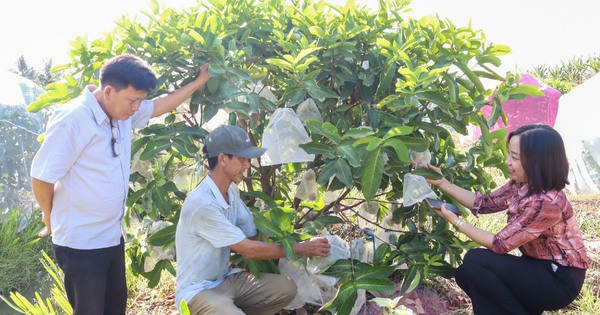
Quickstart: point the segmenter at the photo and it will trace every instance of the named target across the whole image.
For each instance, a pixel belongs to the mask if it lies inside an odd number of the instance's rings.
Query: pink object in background
[[[539,123],[543,123],[553,127],[556,119],[561,92],[539,81],[531,75],[525,73],[521,75],[520,84],[533,84],[539,87],[546,96],[540,97],[536,97],[528,96],[521,100],[509,100],[502,105],[508,119],[508,126],[505,125],[500,117],[494,126],[489,127],[491,131],[506,127],[510,132],[525,124]],[[484,106],[481,111],[488,120],[491,115],[492,111],[492,106]],[[474,129],[473,139],[478,139],[481,135],[481,131],[478,127]]]

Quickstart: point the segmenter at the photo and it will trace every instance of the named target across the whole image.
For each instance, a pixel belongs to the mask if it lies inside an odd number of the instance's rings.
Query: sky
[[[501,58],[503,65],[501,70],[529,69],[534,65],[556,65],[576,57],[600,56],[600,19],[596,17],[600,9],[600,1],[591,0],[413,0],[411,5],[412,11],[408,16],[420,18],[425,15],[436,14],[443,18],[448,18],[457,26],[467,26],[470,21],[473,28],[483,30],[489,43],[509,45],[512,53]],[[87,35],[89,40],[99,38],[114,27],[114,21],[123,15],[131,16],[149,8],[149,0],[109,0],[97,1],[92,7],[87,1],[75,0],[20,0],[16,1],[3,1],[0,5],[0,70],[16,68],[15,62],[20,55],[24,55],[27,61],[36,68],[41,68],[46,60],[51,59],[55,65],[69,61],[70,41],[79,36]],[[195,4],[197,0],[158,0],[164,4],[179,8]],[[354,0],[372,8],[376,8],[378,0]],[[344,3],[344,0],[330,0],[334,3]]]

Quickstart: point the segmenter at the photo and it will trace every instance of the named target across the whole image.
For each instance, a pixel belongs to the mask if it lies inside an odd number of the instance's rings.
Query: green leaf
[[[372,128],[362,126],[357,128],[352,128],[347,132],[343,135],[342,140],[351,139],[360,139],[369,136],[374,135],[374,132]]]
[[[394,137],[399,136],[408,135],[412,133],[414,129],[414,127],[410,126],[400,126],[392,128],[384,135],[383,139],[385,140]]]
[[[434,91],[424,91],[426,92],[418,93],[416,96],[420,99],[425,100],[436,105],[448,108],[454,107],[453,106],[440,92]]]
[[[442,178],[442,175],[428,168],[418,168],[410,172],[414,175],[422,176],[426,178],[434,179],[438,179]]]
[[[152,141],[148,142],[144,150],[140,156],[140,160],[147,160],[156,156],[159,152],[170,149],[171,147],[171,140],[169,139],[159,139],[161,140]]]
[[[417,265],[411,265],[404,276],[401,287],[400,292],[401,295],[407,294],[413,291],[420,284],[421,280],[421,275]]]
[[[339,158],[335,160],[334,165],[336,176],[340,181],[346,185],[346,187],[352,187],[353,185],[352,174],[351,169],[347,162],[343,158]]]
[[[381,147],[378,147],[372,151],[368,153],[365,162],[365,166],[363,174],[361,181],[361,185],[365,199],[369,200],[372,199],[379,188],[383,175],[384,160]]]
[[[478,91],[482,94],[486,93],[485,92],[485,89],[482,83],[475,73],[465,64],[461,62],[457,62],[453,64],[455,64],[467,77],[475,86]]]
[[[339,217],[335,216],[325,215],[326,216],[321,216],[316,219],[317,222],[327,225],[336,224],[341,224],[345,222]]]
[[[383,260],[388,253],[390,253],[391,249],[390,244],[386,243],[382,243],[382,244],[378,246],[374,254],[373,261],[374,264],[381,264]]]
[[[153,288],[157,286],[160,280],[161,276],[162,270],[167,269],[167,266],[170,265],[172,266],[170,261],[166,260],[161,260],[156,264],[154,269],[147,274],[146,277],[148,280],[148,286],[149,288]]]
[[[357,151],[349,145],[342,145],[337,147],[337,152],[338,150],[339,155],[346,159],[351,166],[356,168],[361,166],[361,162],[360,157]]]
[[[281,245],[282,243],[286,256],[286,258],[291,261],[295,261],[297,258],[296,259],[296,254],[294,251],[294,247],[295,241],[292,237],[288,236],[289,237],[286,237],[281,240]]]
[[[392,138],[385,141],[384,141],[383,145],[386,146],[392,147],[394,149],[399,160],[407,164],[411,162],[410,160],[409,153],[408,149],[406,145],[402,140],[396,138]]]
[[[301,60],[310,54],[323,48],[321,47],[313,47],[311,48],[303,49],[296,57],[293,62],[294,65],[298,64]]]
[[[538,86],[531,84],[523,84],[518,86],[511,89],[510,92],[510,98],[508,99],[515,99],[520,97],[523,98],[526,96],[542,97],[545,96],[545,95]]]
[[[268,219],[264,217],[256,217],[255,216],[254,221],[257,227],[260,231],[269,235],[275,236],[281,238],[284,236],[281,230],[278,226],[278,225]]]
[[[395,271],[396,267],[392,266],[380,265],[373,266],[368,266],[360,268],[357,268],[355,275],[356,280],[367,278],[387,278]]]
[[[169,216],[171,209],[171,201],[168,192],[160,187],[155,187],[152,191],[152,198],[154,210],[158,210],[162,215]]]
[[[372,137],[369,143],[365,149],[367,151],[372,151],[378,148],[380,148],[380,146],[383,141],[382,139]]]
[[[323,123],[322,128],[323,135],[329,139],[333,142],[337,144],[339,144],[341,140],[338,129],[332,124],[328,122],[324,122],[326,123]]]
[[[419,138],[408,136],[399,136],[395,138],[397,138],[401,140],[407,147],[412,149],[416,151],[422,152],[429,149],[429,141],[423,138]]]
[[[170,225],[166,227],[149,236],[147,240],[149,244],[156,246],[163,246],[173,241],[175,238],[176,229],[176,225]]]
[[[329,158],[334,158],[334,155],[332,153],[332,147],[329,145],[322,143],[312,142],[311,142],[303,144],[299,144],[299,148],[300,146],[306,153],[311,154],[322,154]]]
[[[335,308],[338,314],[349,314],[355,303],[357,296],[357,289],[356,284],[350,280],[341,284],[335,297],[327,303],[321,307],[320,311]]]
[[[389,294],[394,293],[395,289],[395,283],[390,280],[386,279],[376,278],[363,278],[359,279],[356,279],[356,285],[358,289],[362,289],[370,291],[374,291],[379,292],[385,294]]]

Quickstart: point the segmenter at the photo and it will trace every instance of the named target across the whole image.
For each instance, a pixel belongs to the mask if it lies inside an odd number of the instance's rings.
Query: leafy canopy
[[[76,97],[87,84],[98,82],[98,70],[106,59],[118,54],[133,53],[146,59],[160,76],[157,95],[174,89],[190,81],[200,65],[210,61],[211,78],[204,89],[194,94],[187,107],[140,131],[132,151],[152,169],[144,175],[138,170],[132,174],[126,223],[168,220],[174,224],[151,235],[144,229],[132,233],[128,248],[134,270],[150,279],[150,285],[157,284],[162,270],[175,271],[170,261],[162,260],[149,271],[142,267],[151,256],[151,246],[172,247],[177,222],[185,192],[197,182],[196,171],[201,160],[198,153],[207,132],[203,127],[221,109],[226,111],[228,123],[244,127],[257,145],[272,114],[278,107],[294,108],[309,97],[315,101],[324,121],[308,120],[305,125],[312,141],[302,145],[303,150],[316,156],[313,162],[268,166],[254,164],[244,182],[243,196],[253,212],[258,228],[270,236],[269,240],[283,243],[288,259],[295,259],[293,244],[339,223],[357,227],[359,208],[367,201],[379,203],[376,226],[388,215],[392,218],[394,237],[378,245],[371,263],[341,259],[326,272],[342,278],[337,296],[325,306],[346,315],[354,304],[359,289],[391,293],[396,287],[388,278],[404,262],[409,266],[403,276],[402,293],[409,292],[430,274],[451,276],[465,246],[432,211],[427,205],[401,206],[404,174],[411,172],[409,150],[432,152],[432,163],[442,167],[446,177],[458,185],[480,191],[487,191],[495,186],[485,167],[498,167],[505,171],[506,135],[502,130],[489,132],[488,126],[504,118],[500,104],[505,101],[538,92],[534,87],[518,85],[518,78],[509,74],[505,77],[493,71],[501,62],[499,56],[510,52],[508,47],[486,43],[484,34],[469,27],[458,27],[448,20],[430,15],[421,19],[404,18],[403,13],[410,1],[381,0],[376,13],[351,1],[339,7],[319,0],[291,1],[212,0],[182,11],[162,8],[154,0],[144,23],[127,17],[118,20],[114,31],[88,44],[85,38],[74,40],[71,63],[57,68],[68,72],[63,82],[51,84],[48,93],[29,108],[35,110]],[[293,197],[301,175],[308,168],[317,173],[319,196],[316,201],[301,201]],[[452,134],[466,134],[469,124],[482,128],[481,141],[466,151],[457,149]],[[237,262],[255,272],[278,269],[274,261],[246,261],[238,257]],[[493,115],[488,121],[479,111],[484,106],[494,106]],[[495,93],[483,85],[484,78],[499,83]],[[325,192],[335,192],[336,200],[326,202]],[[264,90],[271,90],[276,100],[265,97]],[[188,182],[179,181],[183,173]]]

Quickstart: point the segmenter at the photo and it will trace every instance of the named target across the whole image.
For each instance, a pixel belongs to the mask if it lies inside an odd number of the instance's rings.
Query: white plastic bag
[[[318,192],[318,189],[316,179],[316,175],[313,169],[307,169],[304,173],[301,181],[297,189],[296,198],[304,200],[316,201]]]
[[[403,205],[406,207],[422,201],[426,198],[436,198],[437,200],[437,195],[432,191],[429,185],[423,176],[415,175],[407,172],[404,176],[403,199]]]
[[[271,117],[262,137],[262,147],[267,148],[266,153],[261,157],[262,165],[272,165],[277,164],[314,161],[315,155],[306,153],[299,145],[306,143],[311,141],[304,127],[294,112],[292,108],[278,108]]]
[[[302,307],[308,303],[321,306],[325,304],[335,297],[337,290],[335,286],[337,282],[337,278],[329,276],[313,274],[304,267],[303,260],[295,261],[290,261],[285,258],[279,259],[279,269],[281,274],[288,277],[296,283],[298,289],[296,296],[293,301],[284,308],[289,309],[297,309]]]
[[[422,152],[411,150],[410,151],[410,159],[415,168],[419,168],[427,166],[428,162],[429,164],[431,160],[431,154],[429,150],[422,151]]]
[[[334,264],[337,260],[344,259],[348,259],[350,256],[350,251],[346,242],[340,237],[336,235],[325,235],[331,247],[329,254],[325,257],[309,257],[307,261],[307,270],[313,274],[317,274]]]
[[[322,116],[316,104],[313,99],[308,98],[297,107],[296,113],[298,117],[303,124],[308,120],[314,120],[323,121]]]
[[[145,259],[144,264],[144,271],[149,272],[153,270],[158,262],[162,260],[166,260],[175,261],[175,248],[176,247],[172,246],[165,250],[162,246],[154,246],[147,244],[150,248],[150,256]],[[149,233],[147,234],[151,235],[173,224],[167,221],[162,220],[154,222],[150,225],[148,229]]]

